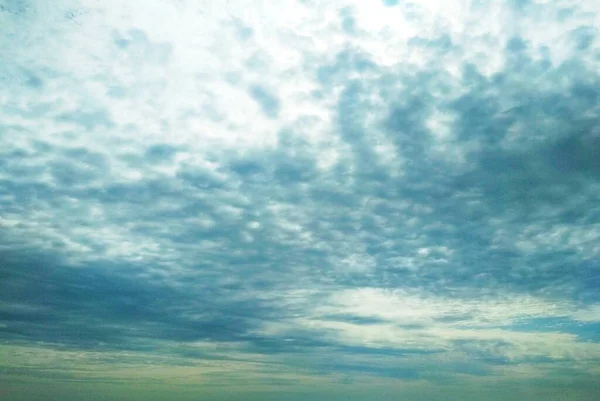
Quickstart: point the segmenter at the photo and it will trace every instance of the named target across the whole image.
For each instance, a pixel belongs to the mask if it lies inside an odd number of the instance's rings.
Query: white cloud
[[[581,309],[573,314],[573,318],[581,322],[600,322],[600,305],[596,304]]]

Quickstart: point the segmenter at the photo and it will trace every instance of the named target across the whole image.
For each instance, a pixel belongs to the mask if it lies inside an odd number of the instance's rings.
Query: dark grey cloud
[[[23,254],[4,251],[3,255],[2,274],[4,281],[2,296],[3,306],[0,319],[8,325],[0,329],[5,339],[35,341],[86,349],[136,349],[147,346],[154,340],[190,341],[210,339],[222,341],[239,341],[245,338],[249,329],[268,317],[270,308],[256,300],[233,301],[226,296],[230,289],[197,283],[191,288],[175,288],[161,282],[159,275],[148,274],[144,266],[111,263],[107,262],[90,264],[83,268],[67,267],[55,256],[30,252]]]
[[[422,266],[418,278],[399,276],[390,285],[410,285],[411,279],[436,291],[444,291],[445,286],[469,288],[469,292],[501,286],[518,291],[564,290],[560,283],[568,282],[576,287],[571,291],[588,291],[586,279],[597,274],[596,265],[587,263],[575,255],[551,261],[552,253],[538,266],[544,273],[539,272],[534,264],[528,272],[518,271],[534,255],[525,255],[513,249],[491,249],[495,233],[485,220],[501,217],[515,233],[528,224],[578,224],[572,219],[578,215],[595,225],[597,212],[594,187],[597,179],[595,158],[597,114],[588,112],[597,106],[597,74],[573,63],[542,71],[523,54],[520,60],[495,76],[485,78],[471,65],[465,65],[463,83],[474,88],[465,94],[448,102],[435,101],[430,94],[444,84],[445,72],[433,70],[414,77],[395,76],[405,89],[389,98],[402,99],[402,104],[390,101],[388,116],[384,123],[388,138],[395,145],[397,153],[408,158],[403,177],[394,181],[387,180],[385,167],[373,173],[361,185],[384,185],[389,200],[410,200],[430,209],[426,216],[417,216],[422,223],[414,235],[422,235],[437,245],[449,245],[459,252],[455,267]],[[372,81],[355,81],[347,83],[339,101],[340,136],[355,150],[354,158],[361,174],[377,168],[374,156],[365,142],[367,136],[360,123],[372,109],[360,98],[380,90]],[[468,153],[466,167],[451,166],[430,155],[432,140],[425,123],[434,108],[452,113],[455,117],[452,130],[457,135],[456,146],[475,141],[478,149]],[[568,83],[558,93],[555,87],[534,89],[522,85],[521,78],[538,73],[549,83],[563,74]],[[503,145],[515,124],[524,124],[525,136],[537,136],[530,144],[508,149]],[[520,38],[512,38],[505,48],[508,54],[521,52],[526,47]],[[503,95],[517,105],[505,111],[501,105]],[[479,283],[478,272],[487,274],[487,283]],[[436,221],[440,227],[432,231],[426,227]],[[539,209],[550,209],[547,216],[540,215]],[[574,267],[566,271],[564,263]],[[457,265],[464,265],[464,275]],[[401,220],[393,220],[401,226]]]

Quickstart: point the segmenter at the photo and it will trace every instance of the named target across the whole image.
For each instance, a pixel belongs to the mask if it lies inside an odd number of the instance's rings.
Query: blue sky
[[[247,1],[0,0],[0,396],[13,400],[59,400],[90,394],[90,399],[398,400],[511,400],[586,400],[600,396],[600,129],[600,5],[585,0],[557,1]]]

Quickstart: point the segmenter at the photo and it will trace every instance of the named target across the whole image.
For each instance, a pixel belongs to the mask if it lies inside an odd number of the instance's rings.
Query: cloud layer
[[[0,324],[2,380],[52,380],[56,382],[153,383],[196,387],[216,398],[223,396],[220,387],[234,383],[254,394],[277,391],[305,398],[343,397],[349,385],[359,394],[388,389],[378,397],[431,395],[427,386],[458,386],[450,396],[466,400],[488,386],[520,385],[538,391],[541,385],[570,386],[573,400],[596,393],[593,378],[600,373],[600,80],[600,8],[588,1],[422,1],[342,2],[182,1],[139,2],[66,0],[54,2],[8,0],[0,4],[0,279]]]

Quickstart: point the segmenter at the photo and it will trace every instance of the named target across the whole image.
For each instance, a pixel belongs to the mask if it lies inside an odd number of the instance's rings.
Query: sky
[[[0,398],[12,401],[104,400],[409,401],[591,400],[600,398],[600,4],[591,0],[371,0],[367,1],[165,0],[0,0]]]

